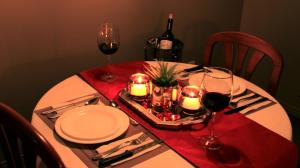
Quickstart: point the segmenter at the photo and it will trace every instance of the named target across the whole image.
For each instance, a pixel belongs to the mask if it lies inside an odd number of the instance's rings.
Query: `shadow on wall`
[[[81,70],[89,68],[100,65],[98,57],[92,58],[87,62],[85,57],[76,57],[72,56],[72,60],[67,57],[52,59],[45,60],[38,62],[37,61],[24,64],[20,64],[9,68],[2,72],[0,78],[0,89],[1,87],[0,101],[6,103],[15,109],[28,119],[30,119],[33,110],[35,105],[42,95],[49,89],[57,83],[67,77],[72,75]]]
[[[190,22],[192,23],[185,25],[187,26],[182,29],[184,30],[181,37],[185,43],[183,54],[183,61],[185,62],[196,61],[197,64],[203,64],[204,56],[203,58],[204,50],[208,37],[217,32],[226,31],[239,31],[239,27],[235,25],[229,25],[226,27],[220,27],[216,22],[212,22],[208,20],[200,20],[202,21],[194,22]]]

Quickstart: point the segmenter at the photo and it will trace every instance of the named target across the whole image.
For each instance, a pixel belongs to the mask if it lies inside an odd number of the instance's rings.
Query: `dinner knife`
[[[121,154],[106,158],[101,158],[99,161],[99,167],[104,167],[112,164],[119,161],[123,160],[132,156],[149,148],[158,144],[162,143],[162,141],[160,140],[154,140],[154,141],[141,146],[130,150],[126,150],[125,152],[121,153]]]
[[[261,97],[261,98],[255,101],[245,105],[229,110],[223,113],[226,115],[227,115],[239,112],[242,110],[243,110],[251,106],[259,103],[262,102],[269,100],[269,99],[265,97]]]

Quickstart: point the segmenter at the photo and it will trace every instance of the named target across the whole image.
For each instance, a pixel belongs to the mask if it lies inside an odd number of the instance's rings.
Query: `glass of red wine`
[[[205,109],[210,111],[212,115],[208,127],[210,134],[201,138],[201,144],[203,148],[210,150],[217,150],[221,148],[222,144],[218,138],[215,134],[214,126],[216,113],[221,111],[225,108],[228,107],[230,102],[232,98],[233,88],[233,75],[231,71],[227,69],[219,67],[205,67],[203,79],[201,85],[201,89],[203,94],[202,97],[202,103]]]
[[[97,39],[98,47],[102,53],[106,55],[107,59],[107,64],[108,66],[111,62],[111,55],[115,53],[118,49],[120,45],[120,41],[119,30],[117,26],[115,24],[111,23],[106,23],[102,24],[97,34]],[[108,71],[101,76],[101,78],[102,80],[107,81],[111,81],[115,79],[115,76]]]

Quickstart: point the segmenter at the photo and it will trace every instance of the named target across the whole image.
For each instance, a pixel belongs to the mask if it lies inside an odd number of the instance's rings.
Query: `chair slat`
[[[17,167],[14,156],[14,154],[10,146],[9,140],[6,133],[4,126],[1,123],[0,127],[1,131],[0,132],[0,139],[1,147],[3,151],[4,155],[5,153],[5,158],[7,162],[10,167]]]
[[[248,80],[250,80],[255,69],[257,65],[262,59],[264,55],[265,54],[259,51],[255,50],[254,50],[251,56],[247,67],[246,70],[245,78]]]
[[[233,52],[234,48],[232,47],[234,47],[233,43],[227,42],[224,43],[225,57],[225,62],[226,68],[227,68],[231,69],[233,66]]]
[[[237,57],[237,61],[235,71],[237,75],[241,75],[243,66],[245,62],[246,55],[249,49],[250,48],[244,45],[239,44],[237,50],[238,50],[237,53],[238,54]]]

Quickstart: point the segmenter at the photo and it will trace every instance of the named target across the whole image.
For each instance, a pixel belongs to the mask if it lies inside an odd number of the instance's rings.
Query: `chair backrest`
[[[13,109],[4,104],[0,102],[0,137],[1,147],[3,151],[5,159],[7,160],[8,167],[18,168],[21,167],[36,167],[36,157],[39,156],[48,167],[55,168],[60,168],[65,167],[62,161],[56,152],[53,148],[48,142],[28,121]]]
[[[204,51],[204,66],[211,66],[213,52],[214,48],[218,43],[222,43],[224,47],[225,57],[225,66],[233,71],[237,75],[243,77],[248,80],[250,80],[254,71],[265,56],[271,58],[273,65],[271,74],[269,82],[267,87],[267,91],[272,95],[275,96],[278,86],[283,67],[283,58],[281,54],[271,45],[265,41],[253,35],[243,32],[237,32],[230,31],[226,32],[222,32],[216,33],[210,36],[207,41]]]

